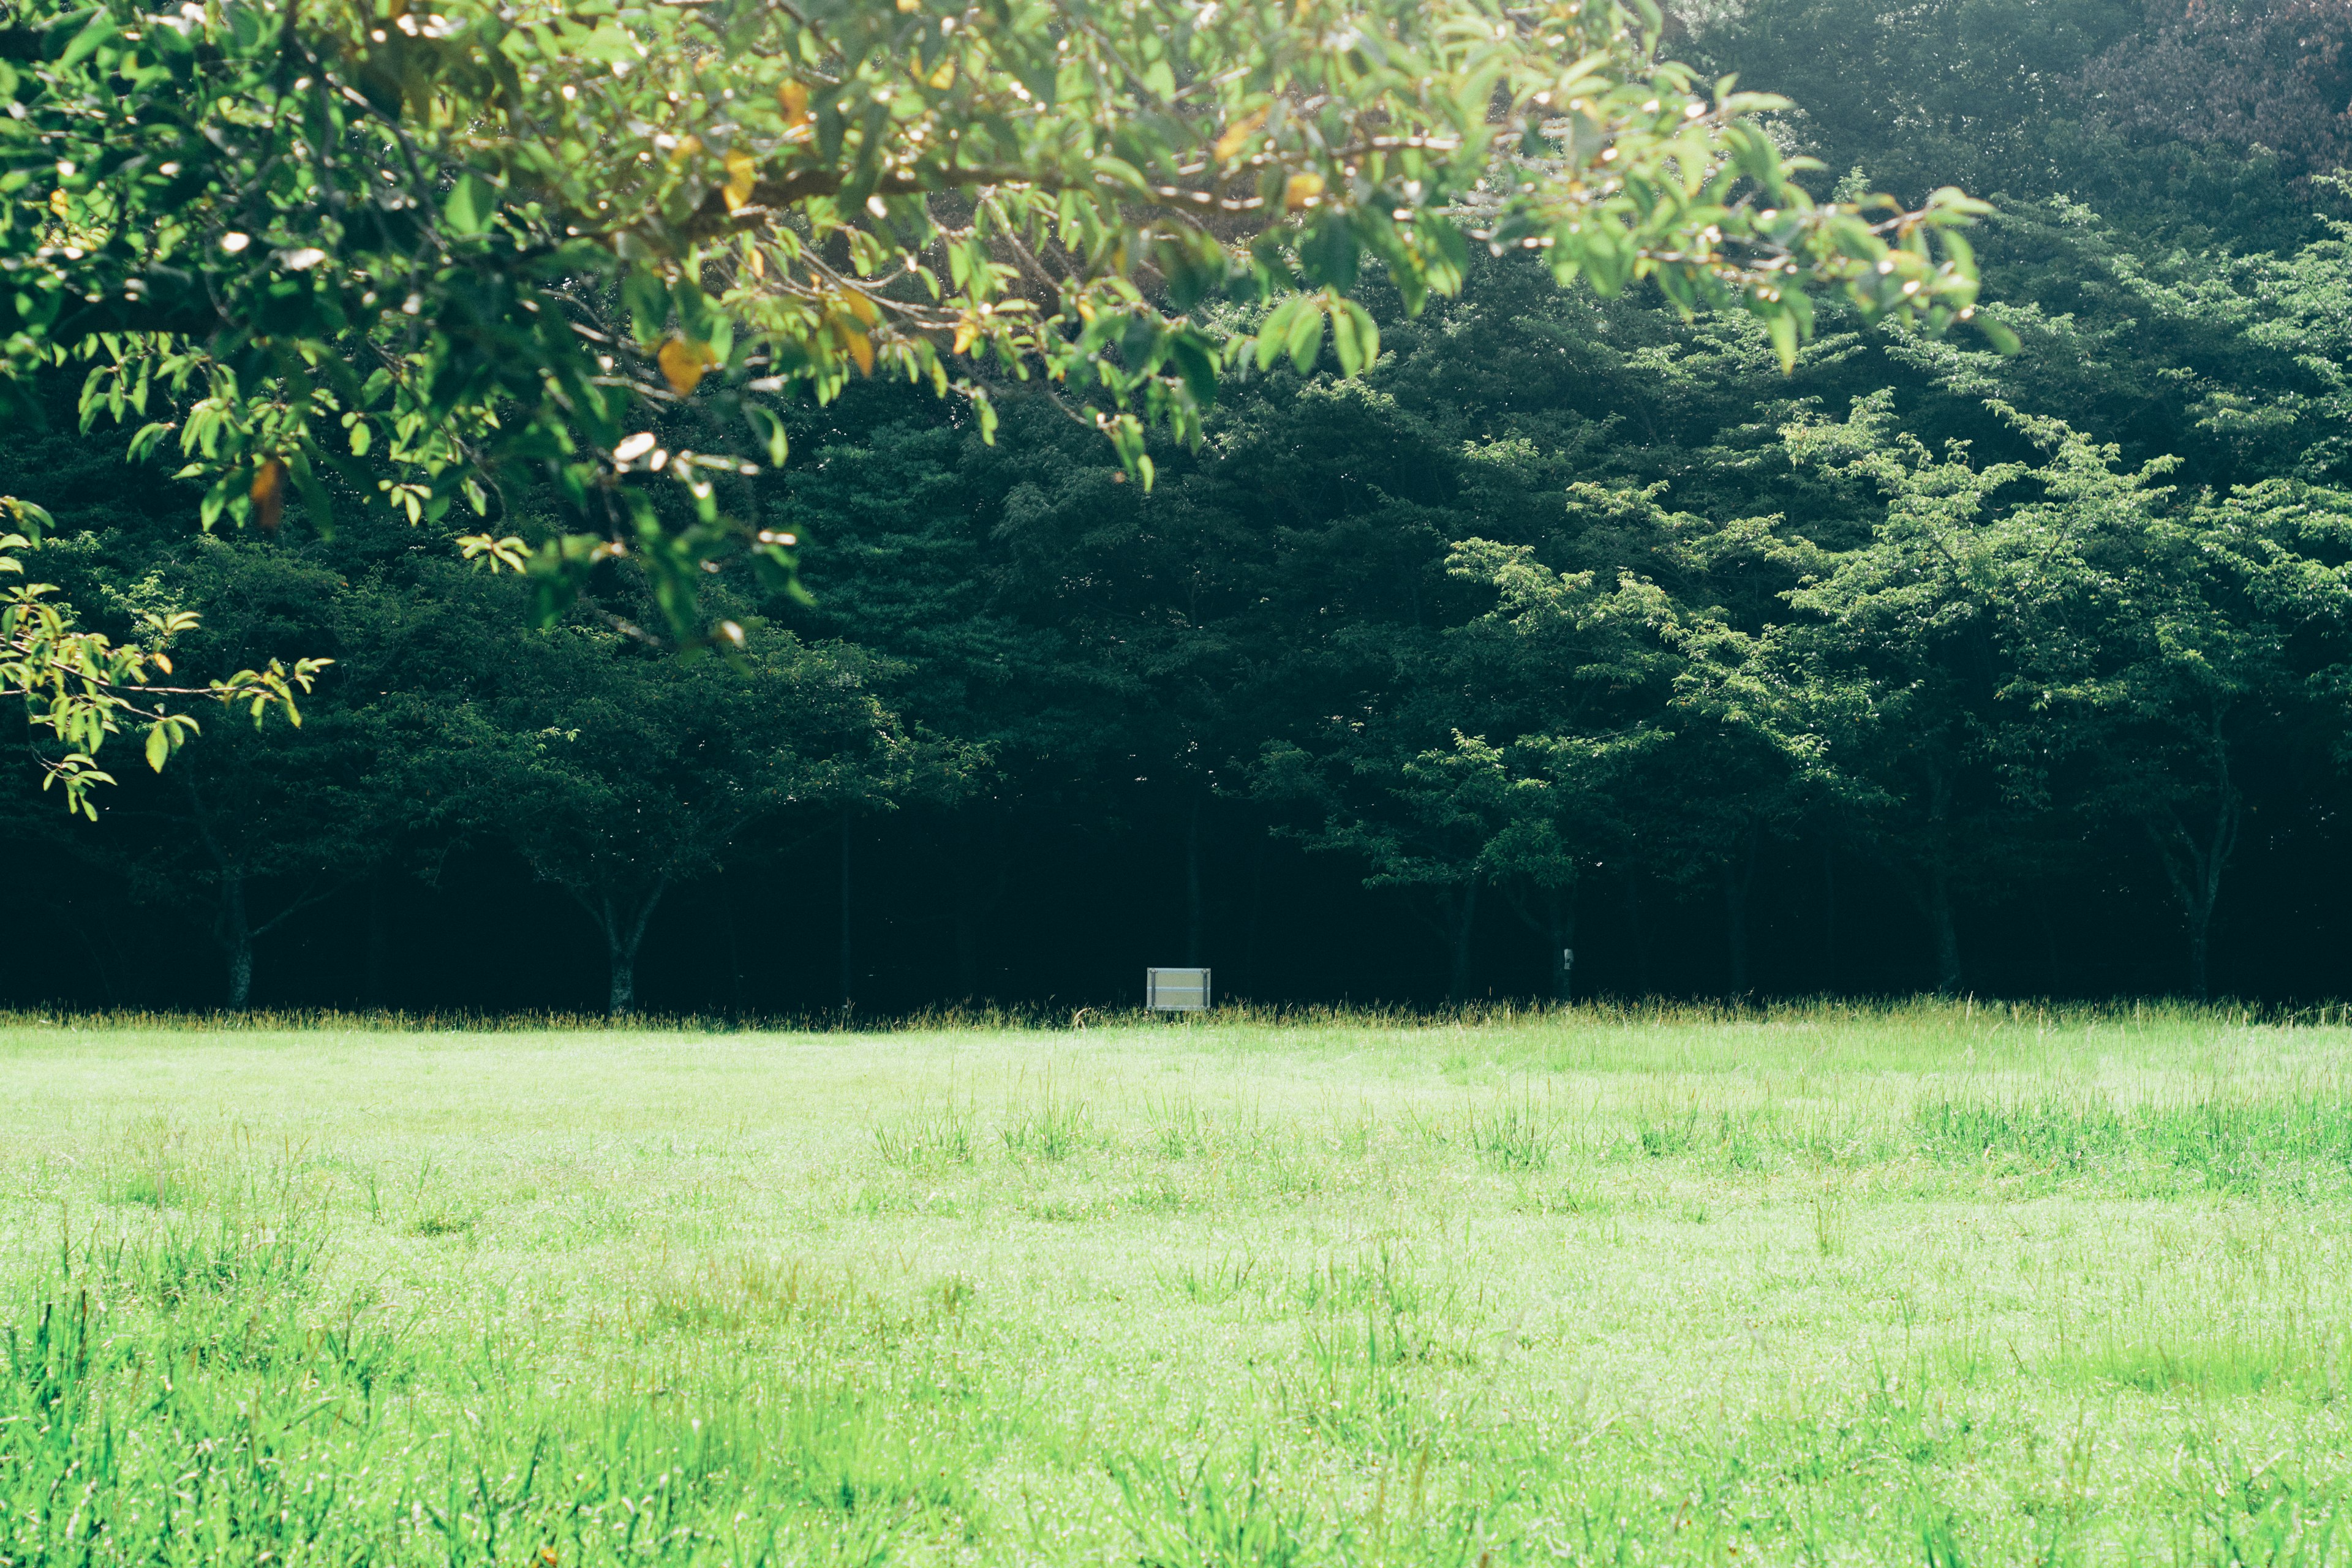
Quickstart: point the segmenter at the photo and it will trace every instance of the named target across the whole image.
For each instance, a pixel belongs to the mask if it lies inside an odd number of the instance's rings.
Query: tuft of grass
[[[1843,1255],[1848,1249],[1851,1206],[1846,1194],[1830,1183],[1825,1183],[1810,1199],[1815,1251],[1820,1258],[1826,1259]]]
[[[1468,1121],[1467,1142],[1488,1167],[1504,1172],[1530,1172],[1549,1167],[1559,1138],[1549,1108],[1525,1098],[1515,1100],[1500,1100],[1482,1112],[1473,1112]]]
[[[1196,1306],[1219,1306],[1238,1298],[1265,1278],[1262,1261],[1252,1253],[1228,1253],[1202,1262],[1153,1262],[1152,1273],[1163,1289]]]
[[[129,1281],[147,1299],[173,1308],[205,1299],[258,1302],[306,1294],[329,1239],[329,1230],[313,1216],[296,1212],[282,1214],[267,1223],[249,1214],[230,1211],[185,1227],[167,1226],[144,1246],[129,1252]],[[116,1270],[123,1268],[119,1251]]]
[[[1086,1101],[1048,1075],[1033,1090],[1018,1097],[1007,1110],[999,1134],[1009,1155],[1015,1159],[1059,1163],[1068,1159],[1096,1141],[1092,1110]]]
[[[875,1135],[879,1154],[887,1163],[912,1172],[937,1172],[972,1163],[975,1154],[971,1113],[950,1105],[929,1112],[917,1114],[876,1129]]]

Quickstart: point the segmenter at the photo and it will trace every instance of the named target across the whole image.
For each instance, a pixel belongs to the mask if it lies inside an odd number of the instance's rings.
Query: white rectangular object
[[[1207,967],[1154,968],[1147,969],[1146,1006],[1151,1010],[1206,1010],[1212,1003],[1211,970]]]

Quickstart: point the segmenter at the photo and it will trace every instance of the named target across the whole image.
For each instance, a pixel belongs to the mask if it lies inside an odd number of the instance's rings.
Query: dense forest
[[[1824,165],[1818,194],[1965,184],[2000,209],[1974,237],[1990,315],[2022,340],[2015,354],[1824,312],[1790,374],[1756,321],[1558,289],[1530,258],[1481,256],[1463,293],[1412,315],[1370,286],[1382,356],[1360,379],[1278,363],[1224,387],[1200,447],[1154,446],[1155,485],[1133,484],[1096,432],[1008,381],[991,442],[959,405],[878,379],[782,407],[791,461],[740,486],[768,527],[795,535],[810,603],[715,583],[715,602],[751,628],[740,658],[683,658],[627,636],[628,580],[544,631],[525,583],[460,560],[449,527],[391,521],[201,534],[194,491],[109,424],[77,428],[78,369],[51,388],[58,416],[0,455],[0,489],[47,506],[62,529],[37,565],[100,622],[177,604],[203,617],[177,657],[197,667],[331,657],[299,729],[222,715],[160,776],[122,763],[96,823],[68,817],[29,764],[7,774],[16,863],[71,885],[62,917],[17,936],[0,988],[16,1004],[885,1012],[960,1001],[1131,1004],[1146,964],[1210,963],[1220,994],[1265,1002],[1668,994],[2340,994],[2349,989],[2345,767],[2352,734],[2352,4],[2345,0],[1759,0],[1680,17],[1672,52],[1801,103],[1776,133]],[[689,402],[664,440],[699,441]]]

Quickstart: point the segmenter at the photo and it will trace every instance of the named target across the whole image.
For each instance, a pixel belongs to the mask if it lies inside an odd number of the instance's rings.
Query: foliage
[[[94,356],[83,412],[144,418],[133,457],[173,439],[206,491],[201,516],[274,526],[295,497],[326,527],[338,506],[381,505],[436,521],[462,501],[490,519],[467,552],[520,565],[517,486],[551,481],[567,523],[530,557],[554,606],[588,586],[609,559],[635,561],[672,632],[700,641],[703,568],[749,567],[770,590],[791,586],[793,546],[734,501],[740,478],[785,456],[773,395],[835,395],[855,374],[903,376],[987,403],[990,382],[1038,376],[1066,390],[1147,483],[1149,425],[1194,440],[1224,365],[1313,364],[1326,332],[1345,372],[1378,359],[1379,326],[1349,295],[1370,261],[1412,310],[1460,288],[1471,244],[1541,250],[1556,278],[1612,292],[1647,277],[1684,310],[1737,305],[1768,322],[1785,362],[1811,322],[1811,289],[1938,327],[1973,311],[1975,271],[1958,230],[1985,208],[1948,189],[1915,209],[1809,197],[1754,117],[1779,105],[1658,59],[1656,16],[1609,2],[1508,13],[1483,4],[1323,3],[919,5],[509,7],[467,1],[426,15],[231,0],[170,16],[37,7],[6,33],[10,201],[0,243],[18,289],[2,323],[17,375],[68,353]],[[662,446],[646,423],[685,402],[698,415],[693,446]],[[1226,293],[1276,301],[1250,335],[1209,310]]]
[[[2346,40],[2337,11],[2289,0],[2208,7],[1772,2],[1665,23],[1612,12],[1595,71],[1673,110],[1654,60],[1678,51],[1804,105],[1687,120],[1716,157],[1761,128],[1822,226],[1877,184],[1917,200],[1949,174],[2011,195],[1969,234],[2009,355],[1810,277],[1816,331],[1795,342],[1735,300],[1560,287],[1561,245],[1485,245],[1569,188],[1581,132],[1519,71],[1548,45],[1427,32],[1452,14],[1416,9],[1378,45],[1503,66],[1486,149],[1386,146],[1366,183],[1422,159],[1425,195],[1378,213],[1333,159],[1404,55],[1316,56],[1312,6],[1186,15],[1116,74],[1123,31],[1082,10],[1023,33],[1024,12],[581,13],[553,27],[627,58],[543,60],[532,16],[295,19],[294,44],[415,67],[397,110],[344,97],[336,135],[409,137],[425,175],[340,151],[262,184],[233,223],[217,189],[184,205],[246,248],[173,237],[227,305],[296,280],[353,323],[313,339],[315,405],[267,366],[237,379],[346,466],[311,468],[338,529],[256,529],[205,557],[174,518],[230,474],[219,511],[269,521],[210,379],[249,344],[228,316],[42,374],[95,419],[86,447],[29,437],[5,486],[55,509],[42,570],[111,648],[142,646],[142,614],[202,612],[170,656],[205,671],[327,653],[303,742],[215,735],[181,762],[202,795],[244,803],[251,917],[289,956],[310,938],[286,910],[316,891],[320,944],[267,981],[331,1003],[364,896],[367,961],[475,919],[530,947],[493,994],[459,980],[488,937],[415,969],[479,1001],[535,1003],[593,923],[607,963],[648,928],[652,994],[697,1006],[723,952],[731,1005],[805,1006],[846,994],[852,927],[892,999],[1125,995],[1136,954],[1216,962],[1222,983],[1261,995],[1503,994],[1601,989],[2332,987],[2341,790],[2347,268],[2320,115],[2301,152],[2248,145],[2294,103],[2325,101]],[[93,909],[136,886],[217,921],[223,862],[198,849],[186,791],[129,780],[121,833],[85,835]],[[345,405],[331,364],[451,368],[451,419],[499,418],[436,475],[410,460],[448,426]],[[309,95],[226,11],[188,23],[188,75],[295,107]],[[629,455],[524,384],[540,338],[576,344]],[[47,113],[137,52],[93,35],[90,55],[17,59],[26,111]],[[495,32],[532,120],[432,116],[510,89],[466,77]],[[118,405],[142,454],[120,491],[94,472]],[[1266,84],[1334,69],[1328,125]],[[257,584],[281,571],[320,612],[254,616]],[[2239,68],[2272,38],[2294,39],[2293,69],[2259,81]],[[244,126],[212,170],[309,131]],[[397,252],[419,281],[352,307]],[[811,25],[814,55],[730,50]],[[1342,216],[1357,258],[1337,318],[1334,239]],[[150,178],[127,161],[91,176],[90,199]],[[1060,175],[960,186],[1018,157]],[[1108,155],[1164,191],[1092,184]],[[54,227],[47,163],[23,209]],[[1441,92],[1390,127],[1433,133]],[[746,966],[738,931],[793,961]],[[1053,55],[1053,94],[1012,69]],[[726,658],[667,668],[650,644]],[[840,951],[838,987],[804,955]]]
[[[170,607],[143,609],[132,640],[118,643],[100,631],[82,627],[54,584],[21,583],[9,589],[0,613],[0,697],[23,700],[29,731],[46,731],[47,744],[27,743],[44,791],[57,785],[69,810],[97,819],[92,787],[114,782],[95,760],[108,737],[131,725],[143,730],[143,760],[156,772],[200,730],[194,716],[172,710],[169,699],[192,698],[245,709],[257,728],[276,708],[299,728],[302,721],[295,692],[308,692],[329,659],[300,658],[290,668],[274,658],[261,669],[247,668],[201,688],[156,685],[151,672],[170,676],[174,668],[169,648],[198,622],[194,612]],[[0,573],[22,577],[25,553],[34,552],[54,521],[42,507],[13,497],[0,497],[0,504],[19,531],[0,532]]]

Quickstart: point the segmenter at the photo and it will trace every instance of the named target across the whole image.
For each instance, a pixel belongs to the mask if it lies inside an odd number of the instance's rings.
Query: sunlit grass
[[[873,1029],[742,1030],[709,1021],[620,1030],[583,1020],[19,1018],[0,1026],[1,1562],[1147,1563],[2352,1563],[2352,1036],[2334,1016],[1959,1005],[1219,1015],[1185,1020],[994,1014]]]

